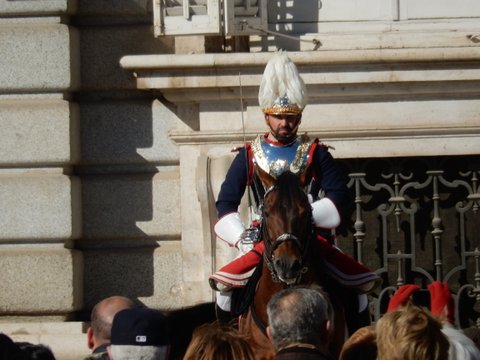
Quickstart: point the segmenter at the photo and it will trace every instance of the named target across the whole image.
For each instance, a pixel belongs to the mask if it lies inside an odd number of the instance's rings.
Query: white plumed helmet
[[[289,115],[296,115],[301,114],[307,102],[306,86],[299,74],[296,65],[292,62],[284,51],[279,51],[269,60],[265,68],[260,86],[258,98],[260,107],[265,114],[280,115],[280,114]]]

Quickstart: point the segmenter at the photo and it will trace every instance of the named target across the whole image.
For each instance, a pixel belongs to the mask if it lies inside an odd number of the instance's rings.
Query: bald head
[[[106,343],[110,342],[112,322],[115,315],[118,311],[129,308],[135,307],[136,305],[131,299],[121,296],[111,296],[97,303],[92,310],[91,317],[91,330],[92,334],[93,348]]]

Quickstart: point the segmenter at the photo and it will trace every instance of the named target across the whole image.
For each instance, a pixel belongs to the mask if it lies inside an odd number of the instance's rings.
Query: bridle
[[[313,233],[314,226],[313,225],[312,210],[309,206],[307,215],[311,221],[308,222],[307,237],[303,244],[298,237],[291,233],[284,233],[280,235],[272,242],[270,240],[267,229],[266,219],[264,215],[264,204],[265,200],[269,194],[278,189],[279,188],[274,185],[266,190],[261,207],[261,218],[262,216],[261,227],[262,239],[265,245],[265,249],[263,256],[266,265],[270,272],[273,282],[283,282],[288,286],[292,286],[299,283],[302,275],[308,271],[308,267],[305,265]],[[278,275],[273,264],[274,258],[274,252],[283,242],[291,241],[301,252],[301,256],[300,261],[302,268],[299,274],[293,283],[285,283]]]

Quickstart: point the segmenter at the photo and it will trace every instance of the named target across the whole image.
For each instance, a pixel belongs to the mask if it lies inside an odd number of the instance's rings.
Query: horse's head
[[[302,275],[307,270],[305,262],[309,244],[312,234],[312,224],[311,207],[306,194],[298,177],[290,172],[285,172],[270,182],[262,180],[268,187],[264,197],[263,208],[263,237],[266,249],[264,256],[273,278],[281,281],[288,285],[293,285],[299,282]]]

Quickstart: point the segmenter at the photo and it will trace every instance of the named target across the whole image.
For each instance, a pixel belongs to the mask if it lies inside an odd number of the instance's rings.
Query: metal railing
[[[383,278],[383,287],[369,296],[375,321],[385,310],[390,296],[398,286],[408,283],[416,283],[426,290],[428,283],[436,280],[448,283],[456,301],[456,319],[459,327],[480,326],[480,180],[480,156],[463,156],[457,157],[364,159],[341,160],[342,164],[349,175],[349,185],[356,205],[350,223],[337,230],[337,242],[340,248],[368,266]]]

